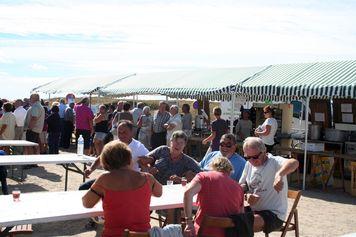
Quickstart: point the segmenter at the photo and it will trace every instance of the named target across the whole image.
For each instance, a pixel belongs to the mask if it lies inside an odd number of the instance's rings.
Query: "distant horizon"
[[[242,1],[227,0],[223,1],[209,0],[203,2],[195,0],[166,1],[160,0],[117,0],[78,0],[74,1],[64,0],[16,0],[8,1],[0,2],[0,80],[2,87],[0,98],[19,98],[28,97],[31,89],[54,79],[83,76],[108,75],[123,73],[140,73],[164,71],[253,66],[264,66],[280,64],[318,62],[348,60],[356,60],[356,29],[353,24],[356,20],[356,2],[349,0],[333,1],[301,0],[296,2],[291,0],[275,0],[266,2],[261,0]]]

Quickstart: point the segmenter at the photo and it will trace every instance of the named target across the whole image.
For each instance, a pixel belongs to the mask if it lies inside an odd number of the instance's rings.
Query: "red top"
[[[105,195],[103,201],[104,219],[105,217],[104,230],[102,236],[105,237],[121,237],[125,228],[134,231],[140,231],[144,232],[150,230],[150,210],[151,188],[149,182],[148,175],[146,181],[144,185],[138,188],[133,190],[119,191],[115,191],[107,189],[103,187],[105,191]]]
[[[199,228],[204,216],[207,215],[215,217],[227,217],[233,214],[240,213],[243,207],[243,191],[241,187],[237,182],[230,178],[230,176],[221,172],[213,171],[209,171],[207,172],[201,172],[197,174],[193,180],[198,181],[201,185],[201,189],[197,196],[197,201],[198,209],[195,220],[195,229],[197,234],[199,229]],[[225,236],[223,229],[215,228],[204,228],[204,232],[203,235],[208,234],[210,236],[221,237]]]
[[[86,130],[90,130],[90,123],[94,122],[93,121],[94,115],[91,109],[87,106],[83,104],[78,104],[74,106],[75,115],[76,129]]]

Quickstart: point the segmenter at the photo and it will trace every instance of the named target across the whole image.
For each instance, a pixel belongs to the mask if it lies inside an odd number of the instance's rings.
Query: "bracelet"
[[[184,219],[187,221],[193,221],[193,217],[185,217]]]

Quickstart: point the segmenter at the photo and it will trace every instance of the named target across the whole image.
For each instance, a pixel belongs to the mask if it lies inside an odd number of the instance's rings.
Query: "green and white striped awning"
[[[91,94],[96,92],[102,87],[110,85],[113,83],[134,75],[134,74],[129,75],[125,74],[120,75],[106,76],[96,76],[78,77],[62,78],[32,89],[32,92],[39,92],[49,94],[64,94],[68,93],[85,94]]]
[[[236,85],[241,83],[256,73],[264,69],[266,67],[243,67],[239,68],[207,69],[202,70],[180,71],[163,72],[138,74],[136,76],[127,78],[100,90],[106,95],[119,96],[126,96],[140,94],[158,94],[165,95],[176,98],[206,98],[214,100],[220,100],[228,98],[231,96],[231,91]]]
[[[261,72],[256,74],[246,81],[238,88],[237,93],[244,95],[250,100],[259,101],[269,100],[282,101],[304,97],[317,98],[356,98],[356,60],[351,61],[343,61],[327,62],[313,63],[293,64],[271,65]]]

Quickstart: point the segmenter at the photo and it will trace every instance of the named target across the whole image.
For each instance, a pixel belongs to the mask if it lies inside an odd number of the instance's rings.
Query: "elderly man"
[[[170,118],[170,114],[166,111],[166,108],[167,104],[163,101],[162,100],[159,104],[159,108],[158,112],[154,115],[153,122],[153,132],[151,138],[151,143],[152,149],[154,149],[162,145],[166,145],[166,139],[167,131],[164,126]]]
[[[164,127],[167,131],[166,139],[167,141],[167,146],[170,146],[171,141],[171,137],[174,131],[182,130],[182,122],[181,115],[178,113],[179,109],[177,105],[172,105],[170,108],[170,118],[164,126]]]
[[[44,124],[45,116],[45,110],[41,104],[40,102],[40,98],[39,94],[32,94],[30,97],[30,102],[31,106],[28,110],[26,114],[26,117],[24,126],[24,130],[26,130],[26,140],[31,142],[40,143],[40,133],[42,132]],[[25,149],[25,153],[28,154],[40,154],[40,151],[39,147],[26,147]]]
[[[235,136],[232,134],[225,134],[221,137],[219,145],[219,151],[214,151],[210,153],[206,154],[202,161],[199,163],[200,167],[204,170],[210,170],[210,165],[215,158],[223,156],[224,157],[228,158],[229,160],[232,164],[234,169],[230,176],[231,176],[231,178],[238,182],[241,176],[245,166],[246,161],[239,155],[235,152],[237,147],[236,140]]]
[[[133,129],[133,125],[131,121],[126,120],[122,120],[119,124],[117,129],[118,131],[118,139],[122,142],[128,145],[132,152],[132,156],[133,168],[134,169],[138,171],[140,170],[138,163],[137,164],[138,157],[145,156],[148,152],[147,148],[140,142],[134,139],[133,140],[133,135],[132,131]],[[94,170],[100,166],[100,155],[91,166],[86,170],[85,171],[85,175],[88,177]],[[93,184],[94,180],[91,180],[81,185],[79,189],[84,190],[89,189],[89,187]]]
[[[266,148],[262,140],[256,137],[247,137],[244,142],[243,149],[247,162],[240,180],[240,185],[248,187],[248,192],[245,196],[245,200],[247,201],[254,212],[254,225],[253,227],[255,232],[262,231],[269,233],[280,228],[282,225],[286,217],[288,203],[287,201],[288,185],[286,176],[298,168],[299,162],[294,159],[286,159],[279,156],[274,156],[271,154],[266,152]]]
[[[177,131],[172,134],[170,147],[165,145],[159,147],[153,150],[147,154],[147,156],[139,158],[139,162],[142,166],[150,166],[146,170],[147,171],[154,175],[157,180],[162,184],[166,184],[167,180],[172,180],[176,183],[181,183],[182,177],[186,176],[187,180],[190,181],[194,177],[196,173],[200,172],[201,170],[195,160],[183,153],[183,151],[188,139],[187,135],[182,131]]]

